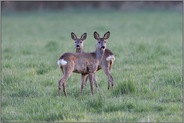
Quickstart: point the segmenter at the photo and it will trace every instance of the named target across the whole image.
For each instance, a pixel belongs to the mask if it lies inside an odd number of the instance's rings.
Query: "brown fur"
[[[97,47],[95,52],[87,53],[81,52],[83,53],[65,53],[59,58],[60,60],[62,59],[68,62],[67,63],[66,65],[60,65],[60,69],[61,68],[64,75],[63,76],[59,81],[58,84],[59,92],[58,90],[59,96],[61,92],[60,92],[62,85],[63,87],[63,91],[66,97],[66,82],[68,78],[69,78],[72,73],[73,72],[82,73],[82,77],[85,78],[86,75],[88,74],[90,82],[91,92],[93,96],[93,85],[94,81],[96,84],[95,74],[103,56],[106,46],[106,41],[109,37],[110,35],[110,31],[103,35],[105,36],[102,38],[100,38],[98,33],[96,32],[94,32],[94,36],[96,40],[97,38]],[[82,83],[84,83],[85,79],[82,79],[83,80]],[[81,86],[81,92],[83,88]],[[103,67],[102,68],[103,70]],[[112,84],[113,86],[113,83]]]
[[[114,83],[113,78],[110,73],[111,67],[112,69],[113,60],[107,61],[106,58],[111,55],[113,55],[113,54],[109,49],[105,49],[104,55],[103,55],[101,63],[98,67],[97,71],[102,69],[103,66],[103,71],[104,71],[108,79],[108,84],[109,82],[108,86],[108,90],[110,86],[110,83]],[[83,34],[79,40],[76,35],[73,33],[71,35],[72,38],[75,42],[76,53],[81,53],[85,52],[83,50],[84,40],[80,39],[85,35]],[[85,80],[82,84],[81,82],[81,87],[82,89],[84,85],[85,87],[88,77],[88,75],[84,76],[83,74],[82,77],[86,77],[85,78]],[[97,85],[97,83],[94,84]],[[78,71],[73,71],[76,72]],[[84,80],[83,78],[81,79]],[[73,38],[74,37],[76,38]],[[82,91],[81,92],[82,94]]]

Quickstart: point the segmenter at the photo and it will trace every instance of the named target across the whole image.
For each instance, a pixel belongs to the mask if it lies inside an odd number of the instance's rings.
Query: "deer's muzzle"
[[[76,48],[79,48],[81,46],[77,45],[76,44]]]
[[[101,49],[105,49],[105,46],[102,46]]]

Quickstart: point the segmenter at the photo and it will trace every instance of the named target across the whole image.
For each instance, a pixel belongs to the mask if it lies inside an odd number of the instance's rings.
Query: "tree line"
[[[56,10],[60,10],[68,8],[97,8],[108,9],[108,8],[125,10],[140,9],[144,8],[163,9],[182,9],[182,7],[183,1],[2,1],[1,6],[3,11],[4,10],[22,11],[25,10],[42,10],[49,9]]]

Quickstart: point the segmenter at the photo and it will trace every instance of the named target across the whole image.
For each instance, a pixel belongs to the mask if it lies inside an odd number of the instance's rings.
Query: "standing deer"
[[[74,40],[75,44],[76,53],[82,53],[83,52],[83,48],[84,42],[87,36],[87,34],[85,33],[82,35],[81,35],[80,39],[76,37],[78,36],[75,35],[75,33],[71,32],[71,38]],[[87,79],[85,80],[83,80],[85,81],[81,83],[81,88],[83,89],[84,84],[83,86],[82,84],[84,83],[85,84],[87,80],[88,79],[88,75],[86,74],[87,75],[80,74],[83,75],[81,77],[82,81],[83,79]],[[97,83],[94,84],[97,86]],[[82,90],[81,93],[82,95]]]
[[[102,58],[103,57],[106,46],[106,42],[110,35],[110,33],[109,31],[105,33],[103,38],[100,38],[99,34],[96,32],[94,32],[94,36],[97,41],[96,51],[89,53],[81,52],[83,53],[71,53],[69,52],[65,53],[59,58],[58,63],[63,73],[63,77],[58,81],[58,93],[60,97],[61,91],[61,87],[63,87],[63,91],[65,96],[67,96],[66,89],[66,82],[72,73],[72,72],[81,73],[83,77],[82,78],[82,82],[83,84],[85,80],[85,76],[87,75],[89,76],[91,91],[92,96],[93,94],[93,84],[96,80],[95,77],[95,73],[97,70]],[[113,87],[113,82],[112,85]],[[82,91],[82,88],[81,89]]]
[[[103,69],[103,70],[105,73],[108,79],[108,90],[110,87],[110,83],[114,83],[113,80],[113,78],[110,73],[111,68],[113,63],[115,59],[114,55],[113,54],[109,49],[105,49],[104,55],[103,56],[101,60],[101,64],[98,67],[97,71],[101,69]],[[82,35],[80,39],[72,32],[71,35],[71,37],[75,42],[76,53],[82,53],[83,51],[83,47],[84,41],[83,36],[84,38],[85,33]],[[84,80],[83,84],[82,82],[81,84],[81,88],[82,90],[85,84],[86,86],[87,78],[88,80],[88,75],[84,76],[82,76],[82,78],[85,77]],[[95,85],[97,86],[96,82]],[[95,39],[98,40],[100,39]]]

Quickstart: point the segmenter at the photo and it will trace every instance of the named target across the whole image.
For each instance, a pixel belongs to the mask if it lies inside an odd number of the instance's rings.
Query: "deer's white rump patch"
[[[63,60],[65,59],[60,59],[60,61],[59,59],[57,63],[59,66],[63,66],[67,64],[67,61]]]
[[[114,62],[115,58],[114,55],[110,55],[106,58],[106,62],[107,61],[113,60]]]

